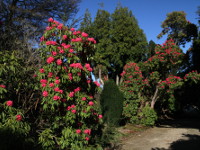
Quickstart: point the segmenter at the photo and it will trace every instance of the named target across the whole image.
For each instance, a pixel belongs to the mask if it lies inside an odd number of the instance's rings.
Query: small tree
[[[123,108],[123,94],[119,89],[118,87],[113,80],[110,80],[105,82],[104,88],[100,96],[100,102],[104,119],[105,122],[111,125],[119,125],[122,114]]]

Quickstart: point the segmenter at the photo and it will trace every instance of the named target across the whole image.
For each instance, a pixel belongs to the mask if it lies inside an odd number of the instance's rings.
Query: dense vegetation
[[[139,26],[137,20],[128,8],[118,5],[112,14],[102,9],[97,11],[96,17],[92,20],[90,13],[86,11],[79,29],[72,28],[78,22],[73,16],[77,13],[80,0],[54,1],[42,0],[39,6],[36,0],[29,1],[17,0],[12,2],[3,0],[0,4],[0,30],[1,34],[0,41],[0,150],[17,149],[57,150],[64,149],[103,149],[112,143],[115,127],[129,123],[149,126],[153,126],[159,118],[168,117],[183,111],[187,105],[200,109],[200,97],[199,93],[200,83],[200,36],[197,25],[187,21],[185,12],[175,11],[168,14],[161,26],[163,29],[157,38],[167,35],[166,42],[161,45],[157,44],[153,41],[147,42],[144,32]],[[191,48],[184,54],[180,47],[188,42],[192,42]],[[200,8],[198,8],[198,15],[200,15]],[[92,79],[93,74],[96,80]]]

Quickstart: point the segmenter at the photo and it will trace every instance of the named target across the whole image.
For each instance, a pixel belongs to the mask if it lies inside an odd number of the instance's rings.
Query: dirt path
[[[158,127],[150,128],[143,132],[135,134],[129,137],[124,141],[121,143],[123,143],[121,148],[119,149],[124,150],[200,150],[200,120],[195,119],[182,119],[180,120],[172,121],[163,123]]]

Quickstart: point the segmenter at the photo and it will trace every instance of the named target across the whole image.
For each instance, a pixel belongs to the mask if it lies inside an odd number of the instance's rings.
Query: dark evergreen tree
[[[100,101],[102,112],[104,117],[104,121],[109,124],[114,125],[119,125],[119,124],[121,117],[123,109],[123,101],[124,99],[123,94],[119,89],[118,87],[113,80],[110,80],[105,82],[104,88],[100,96]]]
[[[116,78],[116,83],[118,83],[120,73],[121,73],[125,64],[131,61],[138,62],[144,60],[146,56],[145,55],[147,52],[147,42],[145,34],[144,34],[142,28],[141,30],[136,19],[132,13],[132,11],[129,11],[127,7],[124,8],[120,6],[118,6],[115,10],[111,17],[112,19],[110,35],[111,35],[112,44],[109,49],[110,59],[110,63],[114,69],[111,73],[112,78]]]
[[[152,40],[150,40],[148,46],[148,57],[147,55],[148,58],[152,57],[155,53],[155,51],[156,43]]]

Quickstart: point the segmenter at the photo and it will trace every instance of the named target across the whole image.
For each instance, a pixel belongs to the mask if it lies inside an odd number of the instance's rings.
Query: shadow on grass
[[[169,148],[168,149],[164,148],[160,148],[156,147],[157,148],[153,148],[150,150],[200,150],[200,137],[199,135],[183,134],[184,138],[185,137],[187,138],[185,139],[178,140],[172,143],[171,144]]]

